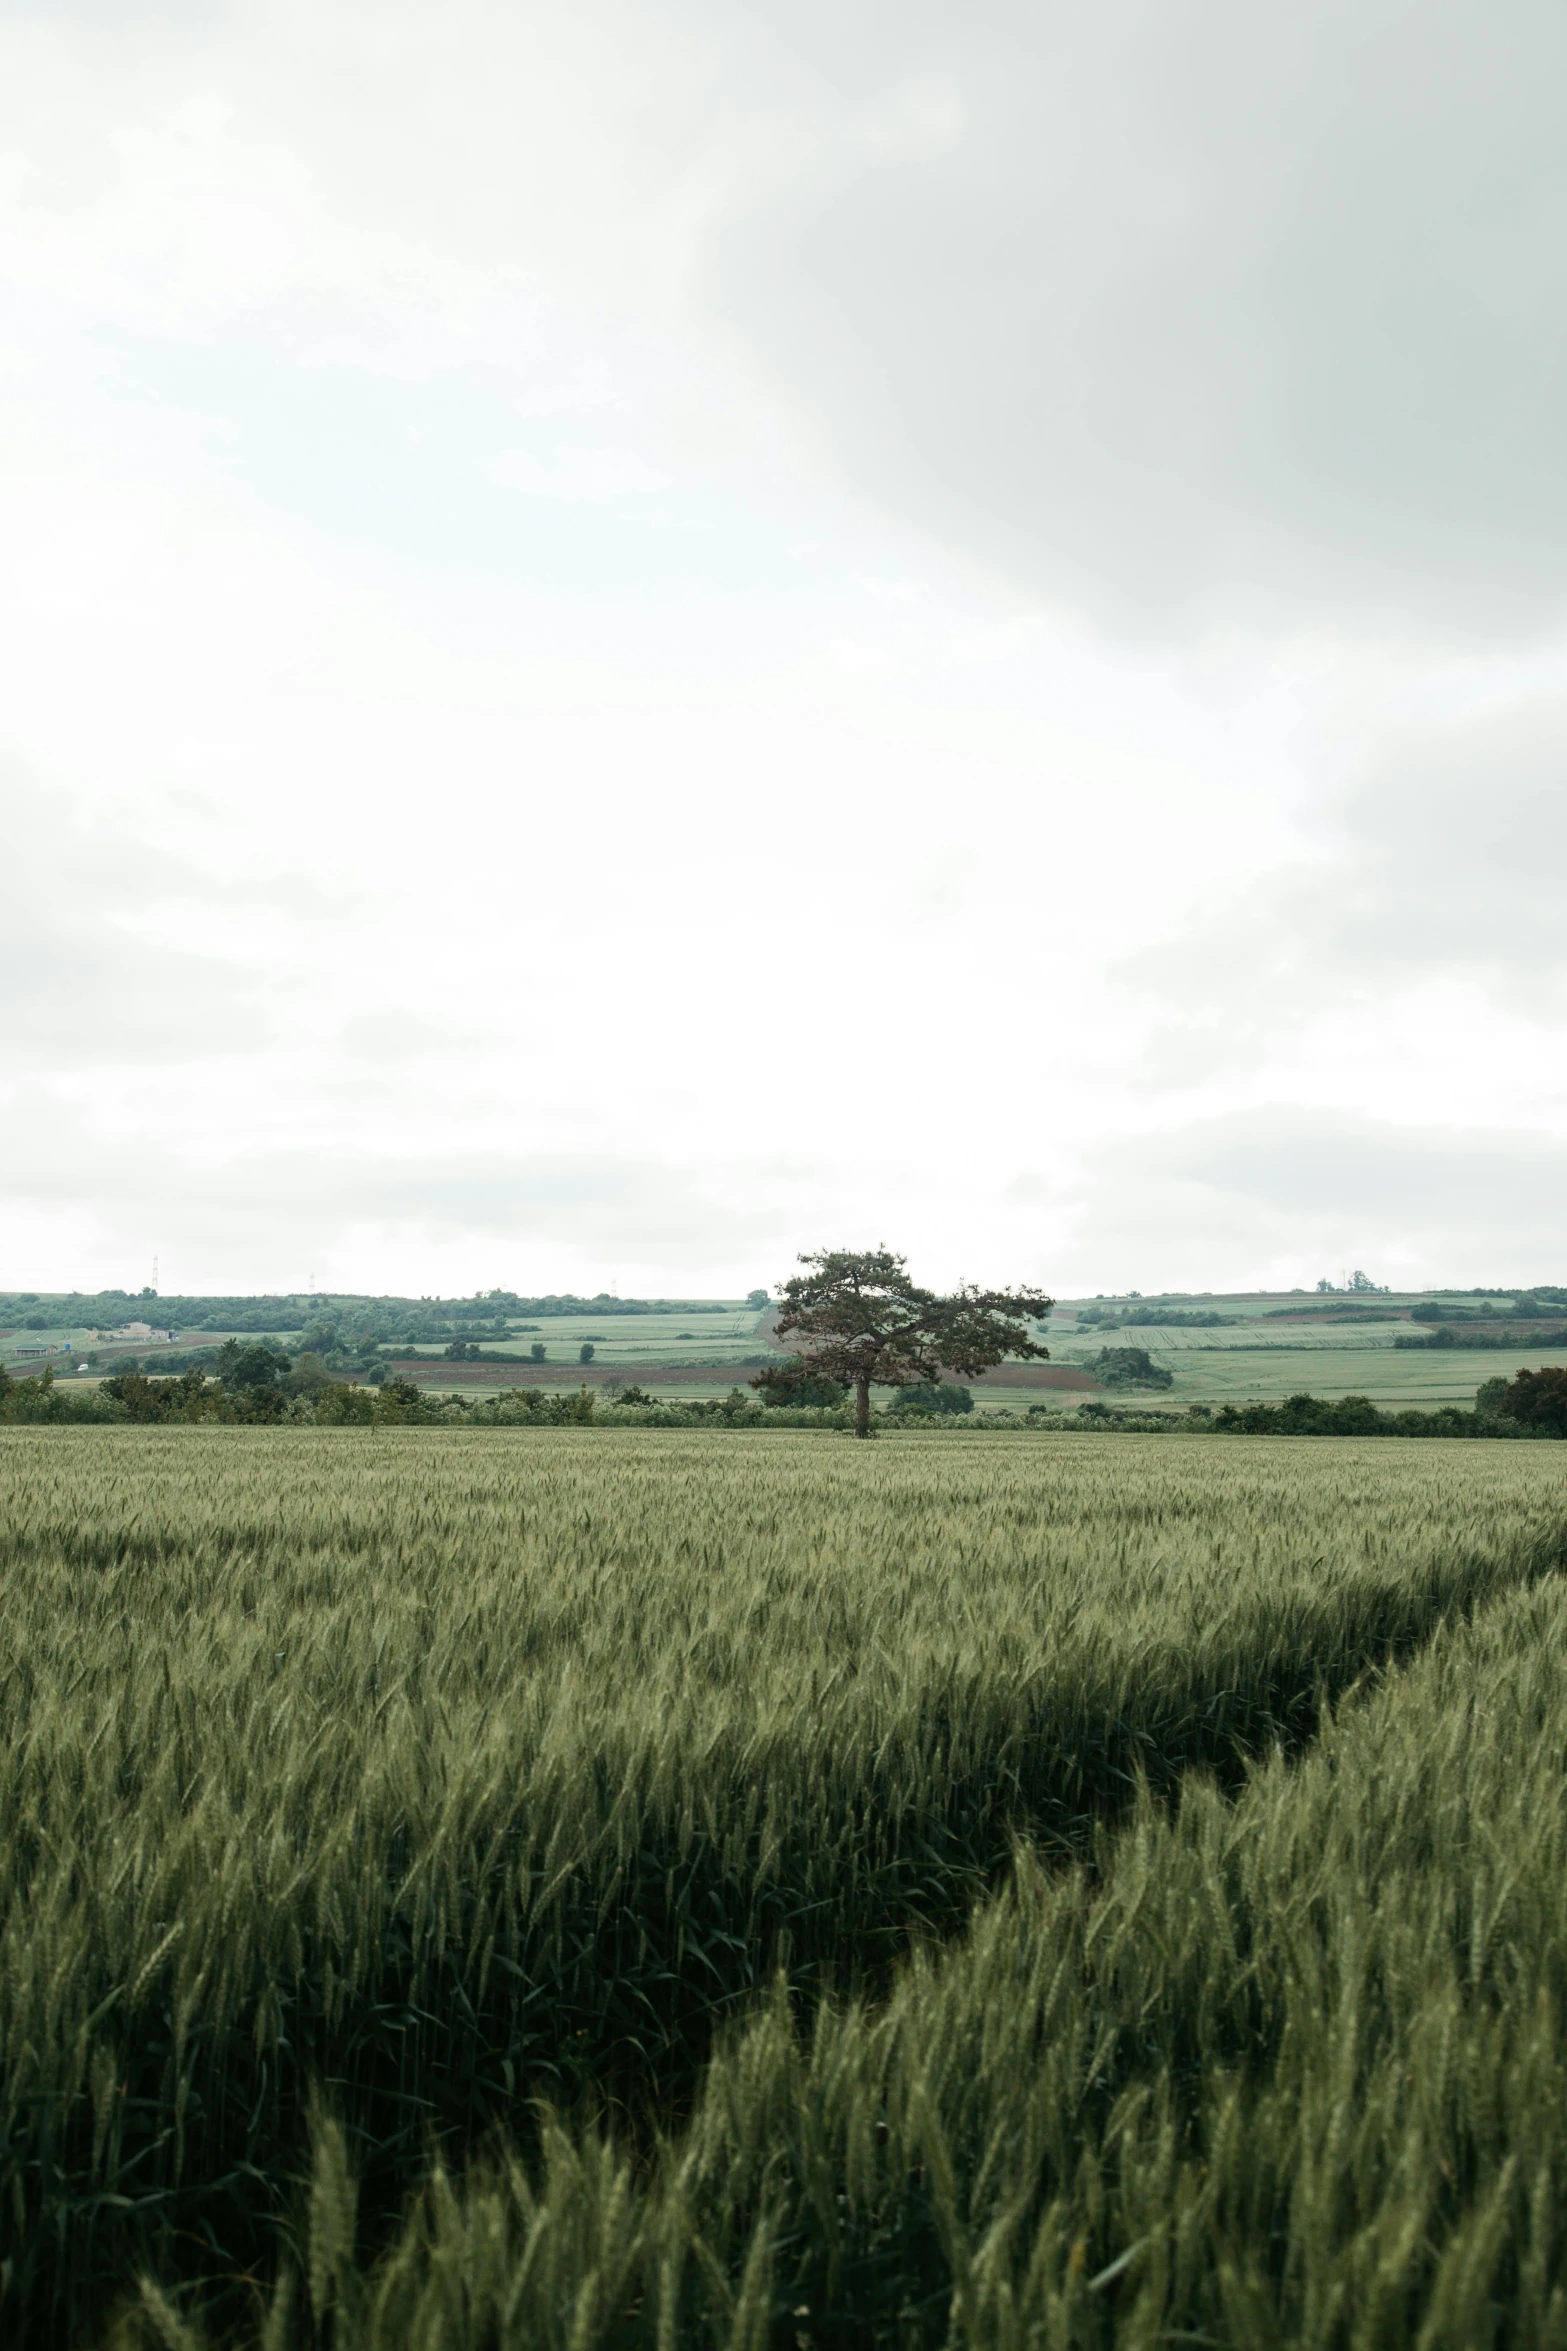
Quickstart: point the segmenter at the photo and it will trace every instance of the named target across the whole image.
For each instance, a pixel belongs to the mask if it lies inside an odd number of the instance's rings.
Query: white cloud
[[[0,836],[5,842],[3,921],[8,972],[0,1037],[0,1086],[42,1073],[95,1072],[135,1063],[168,1065],[207,1050],[255,1051],[268,1034],[268,1010],[254,969],[191,935],[192,921],[214,901],[213,879],[183,861],[160,858],[145,844],[79,806],[72,809],[36,775],[14,764],[0,765]],[[224,892],[229,925],[265,906],[266,894],[240,884]]]
[[[789,2],[760,12],[787,60],[752,174],[738,171],[711,263],[714,294],[854,481],[1020,579],[1149,628],[1196,614],[1259,622],[1493,631],[1564,609],[1567,543],[1558,422],[1567,398],[1567,169],[1555,115],[1567,30],[1547,0],[1413,10],[1402,0],[1334,0],[1287,14],[1223,0],[1020,10],[1000,0],[955,7],[820,9]],[[913,76],[950,91],[949,137],[887,147],[867,131]]]
[[[1561,1073],[1567,1037],[1567,947],[1556,912],[1567,884],[1567,697],[1486,698],[1440,719],[1388,728],[1341,788],[1321,798],[1292,858],[1241,891],[1215,889],[1171,936],[1126,955],[1118,977],[1152,1013],[1144,1073],[1156,1087],[1202,1086],[1227,1072],[1267,1073],[1276,1088],[1318,1096],[1332,1086],[1342,1101],[1418,1117],[1433,1099],[1476,1118],[1545,1117],[1555,1130],[1567,1109]]]
[[[1158,1264],[1161,1283],[1220,1289],[1263,1279],[1278,1287],[1309,1286],[1324,1272],[1335,1279],[1342,1264],[1360,1264],[1395,1287],[1445,1282],[1526,1282],[1564,1279],[1560,1202],[1567,1175],[1567,1138],[1502,1128],[1482,1133],[1442,1123],[1400,1125],[1319,1105],[1261,1107],[1119,1142],[1094,1154],[1086,1213],[1072,1243],[1077,1260],[1107,1269],[1100,1287],[1133,1286],[1138,1268]]]
[[[1447,1249],[1451,1278],[1491,1278],[1496,1194],[1470,1184],[1497,1126],[1556,1150],[1562,749],[1562,159],[1552,111],[1562,28],[1549,10],[1326,5],[1288,19],[1213,0],[1182,7],[716,7],[270,0],[246,10],[71,5],[1,23],[0,601],[11,987],[0,1020],[10,1279],[66,1280],[162,1250],[169,1280],[347,1279],[398,1287],[757,1281],[811,1242],[885,1234],[932,1275],[1139,1283],[1282,1264],[1292,1219],[1324,1262]],[[1290,1120],[1337,1139],[1309,1211],[1291,1189]],[[1229,1190],[1190,1137],[1237,1154]]]
[[[542,454],[521,450],[504,451],[491,460],[487,469],[491,479],[501,486],[530,496],[594,502],[655,494],[668,486],[668,477],[633,451],[617,448],[566,445]]]

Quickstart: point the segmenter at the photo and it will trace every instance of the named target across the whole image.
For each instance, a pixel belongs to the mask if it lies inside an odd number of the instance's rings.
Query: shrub
[[[922,1415],[961,1415],[971,1413],[974,1409],[972,1394],[967,1386],[957,1383],[920,1383],[907,1386],[899,1392],[891,1409],[895,1413]]]
[[[237,1339],[231,1339],[217,1352],[216,1365],[219,1380],[226,1392],[255,1394],[277,1389],[290,1371],[290,1358],[280,1350],[266,1343],[256,1342],[242,1346]]]
[[[100,1395],[120,1407],[123,1418],[144,1423],[226,1417],[226,1400],[219,1388],[209,1386],[199,1371],[190,1371],[172,1379],[150,1380],[144,1372],[122,1371],[100,1383]]]
[[[381,1386],[375,1407],[376,1420],[391,1423],[406,1421],[419,1417],[424,1401],[422,1393],[415,1383],[401,1378],[388,1380]]]
[[[806,1359],[794,1356],[780,1364],[766,1365],[748,1384],[761,1395],[763,1404],[769,1408],[798,1407],[834,1408],[842,1403],[847,1393],[844,1383],[813,1370]]]
[[[117,1407],[101,1400],[101,1394],[58,1386],[51,1366],[35,1377],[15,1380],[0,1366],[0,1422],[16,1425],[31,1425],[67,1421],[75,1422],[98,1421],[118,1417]]]
[[[1533,1371],[1520,1370],[1497,1399],[1496,1410],[1525,1426],[1556,1437],[1567,1436],[1567,1369],[1552,1367]]]
[[[1096,1361],[1088,1367],[1103,1387],[1138,1387],[1167,1389],[1173,1386],[1174,1373],[1154,1364],[1147,1350],[1140,1347],[1125,1346],[1101,1349]]]
[[[378,1397],[367,1388],[348,1383],[328,1384],[315,1395],[313,1417],[318,1425],[367,1425],[378,1417]],[[411,1383],[388,1383],[392,1385],[407,1387]]]

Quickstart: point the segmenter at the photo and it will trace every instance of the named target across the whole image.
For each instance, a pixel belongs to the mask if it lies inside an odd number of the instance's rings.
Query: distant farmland
[[[427,1358],[400,1358],[391,1365],[394,1375],[424,1380],[425,1384],[474,1387],[591,1385],[602,1387],[608,1382],[632,1384],[624,1363],[596,1360],[588,1365],[573,1362],[451,1363]],[[634,1367],[634,1381],[643,1386],[745,1384],[755,1365],[744,1359],[730,1362],[642,1363]],[[1005,1366],[970,1383],[977,1387],[998,1386],[1083,1392],[1096,1390],[1100,1382],[1077,1365],[1029,1365]]]
[[[1060,1308],[1050,1322],[1049,1339],[1054,1359],[1091,1367],[1103,1347],[1143,1347],[1155,1364],[1172,1372],[1174,1385],[1149,1401],[1184,1410],[1189,1404],[1276,1400],[1305,1390],[1326,1397],[1363,1393],[1378,1403],[1408,1406],[1470,1403],[1481,1381],[1524,1367],[1567,1364],[1567,1349],[1540,1344],[1567,1324],[1567,1312],[1553,1305],[1546,1316],[1512,1322],[1503,1311],[1480,1318],[1471,1299],[1452,1299],[1455,1330],[1516,1342],[1499,1348],[1408,1346],[1434,1326],[1410,1321],[1411,1308],[1434,1297],[1429,1290],[1403,1294],[1288,1298],[1272,1293],[1143,1302],[1151,1319],[1120,1321],[1139,1312],[1138,1300],[1082,1301]],[[1167,1310],[1222,1314],[1224,1321],[1195,1327],[1160,1323],[1156,1315]],[[1022,1388],[1020,1373],[1003,1366],[995,1381]],[[1113,1313],[1114,1325],[1088,1325],[1083,1315]],[[1512,1293],[1490,1293],[1499,1308],[1512,1305]]]
[[[1094,1370],[1102,1348],[1139,1347],[1173,1378],[1168,1390],[1112,1390],[1121,1399],[1177,1411],[1198,1403],[1273,1401],[1304,1390],[1328,1398],[1360,1393],[1386,1405],[1469,1404],[1482,1380],[1527,1367],[1567,1364],[1567,1349],[1543,1344],[1567,1325],[1567,1306],[1542,1299],[1538,1317],[1513,1316],[1516,1291],[1448,1296],[1427,1291],[1398,1294],[1266,1294],[1063,1300],[1045,1327],[1051,1363],[1006,1365],[972,1385],[981,1412],[1051,1404],[1067,1410],[1101,1384]],[[490,1309],[475,1302],[321,1299],[220,1300],[234,1332],[252,1335],[264,1327],[289,1353],[298,1353],[312,1320],[335,1319],[368,1350],[340,1360],[333,1376],[364,1379],[378,1362],[393,1375],[464,1395],[515,1388],[601,1389],[612,1380],[691,1395],[721,1394],[782,1353],[773,1335],[775,1311],[738,1300],[647,1302],[604,1300]],[[129,1353],[153,1370],[228,1336],[200,1300],[120,1301],[118,1318],[167,1319],[177,1333],[173,1347],[129,1338],[93,1338],[94,1322],[73,1319],[90,1301],[1,1296],[0,1360],[20,1376],[51,1365],[88,1385],[75,1367],[85,1347],[99,1373],[112,1371]],[[1408,1344],[1430,1331],[1429,1311],[1451,1310],[1460,1344],[1439,1348]],[[470,1338],[491,1361],[453,1361],[446,1352],[453,1339]],[[584,1342],[594,1347],[590,1365],[577,1360]],[[543,1365],[530,1360],[535,1343],[547,1349]],[[1469,1337],[1503,1341],[1482,1347],[1462,1344]]]
[[[1119,1400],[1183,1411],[1191,1404],[1277,1400],[1303,1390],[1327,1397],[1361,1393],[1389,1405],[1469,1404],[1482,1380],[1526,1366],[1567,1363],[1567,1351],[1541,1347],[1527,1322],[1513,1326],[1501,1315],[1462,1325],[1463,1331],[1516,1337],[1516,1349],[1408,1346],[1431,1326],[1411,1323],[1410,1309],[1430,1292],[1330,1305],[1273,1294],[1147,1302],[1148,1311],[1211,1312],[1224,1320],[1192,1326],[1118,1319],[1137,1311],[1138,1301],[1063,1301],[1044,1333],[1053,1354],[1050,1364],[1006,1364],[972,1384],[978,1410],[1016,1409],[1057,1400],[1064,1410],[1100,1387],[1093,1368],[1102,1348],[1142,1347],[1156,1366],[1171,1371],[1174,1385],[1163,1391],[1112,1390]],[[561,1388],[620,1379],[647,1387],[718,1393],[749,1380],[758,1358],[781,1353],[771,1336],[772,1313],[738,1309],[696,1327],[680,1314],[617,1319],[593,1314],[550,1320],[505,1342],[510,1363],[455,1364],[436,1350],[398,1355],[394,1370],[430,1386],[471,1391],[525,1385]],[[594,1361],[585,1367],[575,1360],[583,1339],[594,1341]],[[542,1366],[527,1359],[535,1336],[549,1351]],[[1097,1326],[1081,1318],[1097,1312],[1117,1319]],[[1567,1323],[1567,1309],[1533,1331]]]

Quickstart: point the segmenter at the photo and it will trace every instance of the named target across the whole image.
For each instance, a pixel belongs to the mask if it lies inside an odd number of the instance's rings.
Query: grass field
[[[107,1429],[1,1433],[4,1708],[0,1718],[0,2322],[17,2342],[398,2346],[939,2345],[1553,2342],[1563,2327],[1567,1950],[1557,1919],[1567,1846],[1567,1449],[1526,1445],[909,1437],[862,1448],[817,1437]]]
[[[710,1377],[686,1377],[677,1382],[655,1382],[652,1390],[660,1402],[687,1403],[726,1398],[737,1385],[751,1402],[756,1402],[747,1385],[752,1373],[739,1365],[733,1370],[714,1371]],[[458,1381],[434,1369],[414,1374],[416,1384],[429,1394],[459,1396],[472,1401],[515,1394],[516,1383],[506,1380],[467,1379]],[[583,1381],[576,1366],[563,1366],[560,1378],[539,1382],[545,1393],[575,1395]],[[891,1401],[892,1391],[877,1392],[877,1402]],[[636,1372],[626,1372],[628,1383],[637,1377]]]
[[[1304,1390],[1326,1398],[1359,1393],[1390,1407],[1472,1403],[1480,1382],[1524,1368],[1567,1364],[1567,1350],[1540,1345],[1541,1330],[1561,1328],[1567,1314],[1520,1326],[1512,1345],[1504,1349],[1396,1347],[1395,1340],[1422,1336],[1422,1328],[1397,1312],[1429,1293],[1405,1296],[1282,1299],[1276,1294],[1185,1301],[1225,1316],[1219,1326],[1189,1327],[1131,1323],[1107,1331],[1085,1328],[1077,1322],[1081,1301],[1051,1322],[1050,1343],[1056,1360],[1091,1365],[1101,1346],[1140,1346],[1175,1378],[1165,1397],[1173,1406],[1273,1401]],[[1073,1398],[1029,1398],[997,1388],[980,1392],[991,1407],[1047,1401],[1070,1408]],[[1297,1320],[1336,1308],[1366,1315],[1365,1321]],[[1121,1301],[1117,1311],[1136,1311]]]
[[[1567,1365],[1567,1351],[1532,1346],[1524,1337],[1513,1350],[1393,1348],[1390,1333],[1375,1340],[1311,1333],[1301,1345],[1247,1341],[1205,1346],[1206,1333],[1115,1331],[1106,1343],[1146,1345],[1153,1361],[1173,1372],[1173,1386],[1146,1399],[1177,1410],[1193,1403],[1273,1401],[1305,1390],[1326,1398],[1359,1393],[1388,1406],[1472,1405],[1479,1383],[1525,1366]],[[977,1411],[1075,1410],[1084,1400],[1080,1391],[1008,1387],[1004,1367],[995,1380],[972,1389]],[[704,1381],[683,1382],[668,1394],[687,1400],[722,1396],[752,1375],[740,1366]],[[503,1383],[443,1380],[439,1362],[418,1374],[421,1385],[470,1397],[503,1392]],[[1092,1363],[1091,1350],[1052,1345],[1053,1361]],[[555,1387],[574,1390],[581,1374],[569,1360],[561,1364]],[[679,1361],[676,1352],[660,1350],[644,1360]],[[719,1355],[717,1347],[710,1354],[687,1350],[687,1358],[707,1362]],[[876,1391],[879,1404],[892,1401],[894,1391]],[[1119,1401],[1138,1400],[1136,1391],[1121,1393]],[[596,1369],[610,1359],[604,1350]]]
[[[1174,1386],[1163,1394],[1171,1404],[1274,1401],[1305,1389],[1327,1398],[1361,1392],[1388,1406],[1470,1404],[1481,1381],[1526,1365],[1567,1364],[1567,1351],[1543,1348],[1522,1329],[1515,1350],[1394,1348],[1394,1339],[1420,1335],[1420,1328],[1396,1312],[1411,1299],[1340,1299],[1335,1303],[1378,1318],[1344,1323],[1288,1319],[1335,1302],[1259,1295],[1198,1302],[1228,1318],[1221,1325],[1195,1328],[1132,1324],[1104,1331],[1080,1326],[1076,1318],[1086,1302],[1065,1305],[1046,1333],[1054,1362],[1090,1365],[1101,1346],[1143,1345],[1156,1363],[1174,1373]],[[576,1350],[584,1337],[595,1340],[595,1369],[623,1370],[629,1379],[645,1366],[734,1362],[735,1370],[677,1390],[687,1398],[717,1397],[750,1376],[742,1361],[767,1350],[754,1312],[738,1309],[722,1317],[554,1318],[539,1328],[560,1388],[577,1384]],[[1071,1391],[1010,1389],[1002,1377],[975,1390],[978,1410],[1075,1409],[1082,1397]],[[429,1387],[472,1395],[490,1392],[479,1382],[443,1380],[439,1348],[431,1348],[419,1377]],[[531,1337],[518,1334],[504,1349],[525,1360]]]
[[[1533,1348],[1524,1340],[1512,1351],[1347,1347],[1167,1349],[1151,1331],[1143,1338],[1117,1332],[1113,1343],[1147,1344],[1151,1359],[1174,1373],[1173,1387],[1148,1397],[1148,1402],[1179,1408],[1198,1401],[1217,1405],[1255,1400],[1274,1401],[1305,1390],[1325,1398],[1364,1393],[1376,1403],[1401,1406],[1472,1405],[1480,1382],[1501,1375],[1509,1378],[1518,1368],[1567,1364],[1567,1351]],[[976,1406],[1022,1410],[1033,1404],[1073,1410],[1083,1400],[1069,1391],[1031,1392],[999,1384],[974,1390]]]
[[[505,1353],[525,1362],[534,1343],[545,1345],[550,1363],[560,1365],[563,1379],[575,1368],[581,1343],[593,1342],[597,1364],[621,1367],[632,1377],[638,1365],[723,1362],[766,1353],[766,1342],[756,1336],[760,1318],[755,1309],[741,1308],[722,1313],[552,1316],[541,1321],[531,1330],[518,1330],[504,1341],[484,1341],[486,1352]],[[409,1361],[421,1356],[438,1365],[444,1350],[439,1345],[423,1349],[398,1349]]]

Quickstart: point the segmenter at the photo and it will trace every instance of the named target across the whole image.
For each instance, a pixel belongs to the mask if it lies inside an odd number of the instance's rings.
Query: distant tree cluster
[[[148,1291],[103,1290],[97,1293],[0,1293],[0,1327],[33,1330],[113,1327],[138,1314],[145,1320],[147,1304],[156,1294],[159,1318],[178,1331],[261,1336],[301,1332],[300,1344],[324,1355],[328,1351],[311,1340],[312,1327],[329,1327],[337,1336],[341,1350],[438,1345],[455,1340],[502,1342],[512,1334],[519,1317],[691,1315],[721,1316],[734,1310],[722,1301],[685,1299],[620,1299],[602,1292],[590,1298],[566,1293],[532,1298],[495,1288],[466,1299],[412,1298],[316,1292],[208,1297]]]
[[[1567,1368],[1553,1367],[1536,1370],[1519,1370],[1510,1382],[1486,1382],[1477,1393],[1477,1409],[1485,1397],[1498,1415],[1513,1420],[1527,1430],[1556,1437],[1567,1437]]]
[[[1410,1308],[1410,1320],[1417,1323],[1450,1324],[1472,1321],[1537,1320],[1561,1317],[1567,1305],[1567,1294],[1552,1288],[1541,1288],[1531,1292],[1520,1292],[1504,1303],[1497,1303],[1484,1296],[1465,1301],[1431,1299],[1419,1301]]]
[[[1382,1409],[1362,1395],[1327,1400],[1300,1393],[1277,1405],[1224,1406],[1212,1419],[1216,1431],[1258,1434],[1529,1436],[1567,1439],[1567,1369],[1552,1368],[1520,1371],[1510,1380],[1498,1378],[1480,1385],[1472,1412],[1458,1407]]]
[[[952,1382],[914,1383],[897,1392],[890,1409],[895,1417],[944,1418],[972,1414],[974,1407],[972,1393],[966,1385]]]
[[[1174,1385],[1174,1373],[1154,1363],[1147,1350],[1139,1347],[1123,1346],[1101,1349],[1097,1357],[1087,1367],[1104,1388],[1123,1388],[1168,1389]]]
[[[387,1381],[378,1386],[334,1381],[315,1357],[304,1355],[292,1360],[276,1349],[228,1342],[222,1376],[213,1378],[200,1368],[156,1378],[135,1367],[123,1368],[91,1388],[56,1380],[51,1366],[35,1377],[17,1380],[0,1368],[0,1422],[23,1423],[129,1421],[137,1423],[212,1422],[260,1426],[302,1420],[324,1425],[348,1422],[389,1422],[416,1417],[421,1393],[411,1382]]]
[[[1395,1337],[1395,1349],[1462,1348],[1473,1351],[1516,1352],[1523,1340],[1520,1334],[1475,1330],[1444,1323],[1437,1326],[1427,1334]],[[1527,1333],[1527,1344],[1539,1348],[1567,1348],[1567,1325]]]

